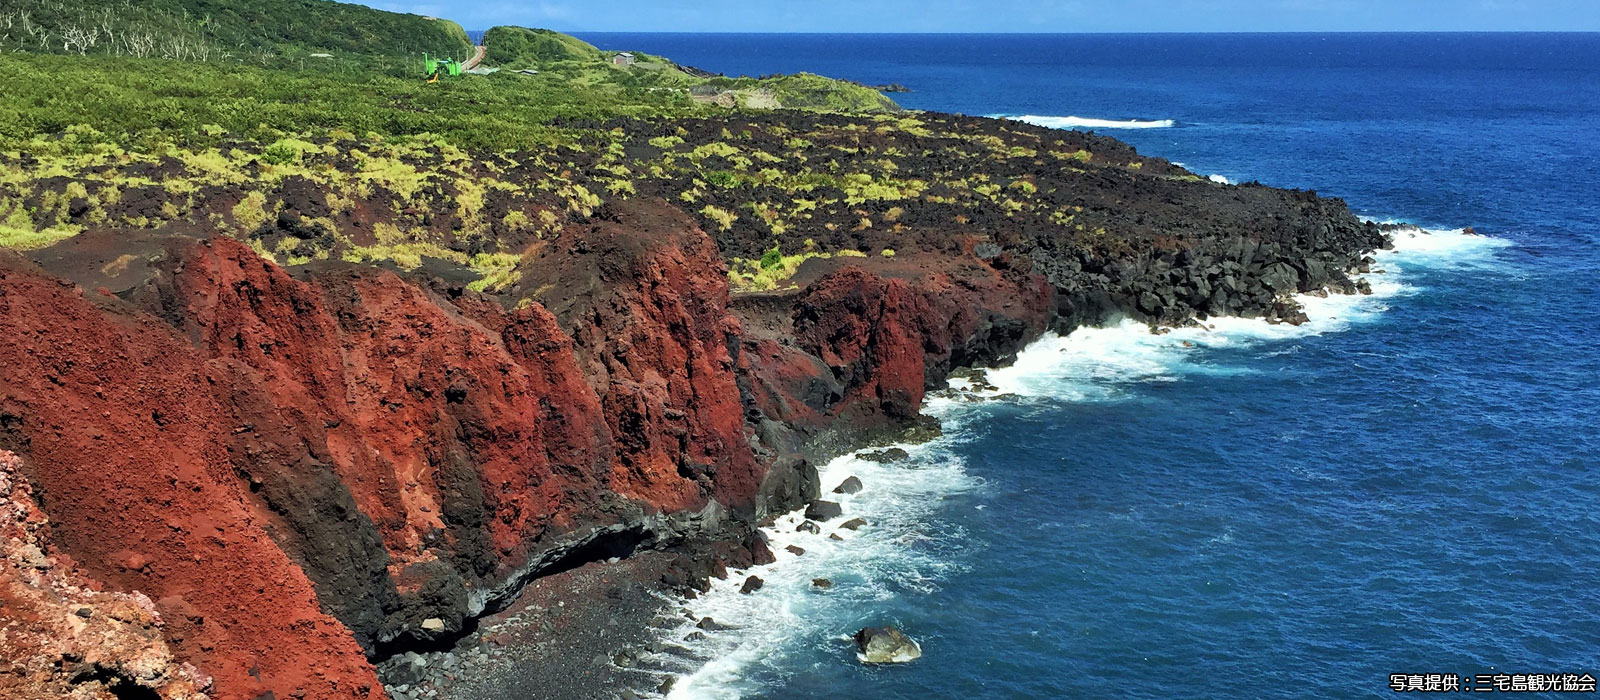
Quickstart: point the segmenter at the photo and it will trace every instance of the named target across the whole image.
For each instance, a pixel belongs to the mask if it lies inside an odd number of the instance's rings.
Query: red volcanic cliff
[[[730,351],[736,347],[740,324],[727,312],[729,293],[725,268],[714,244],[688,216],[668,207],[630,207],[573,227],[526,262],[522,286],[545,291],[537,295],[571,335],[582,371],[601,400],[617,446],[612,485],[619,494],[668,511],[701,507],[712,497],[726,506],[747,511],[753,507],[760,470],[749,443]]]
[[[793,298],[775,300],[790,313],[779,322],[747,322],[745,373],[750,379],[752,397],[765,415],[805,429],[869,431],[876,427],[902,425],[916,416],[927,387],[936,386],[954,368],[1000,361],[1049,327],[1054,295],[1052,286],[1041,277],[1014,266],[1008,257],[982,261],[968,255],[953,260],[940,254],[916,258],[874,261],[871,269],[848,261],[800,271],[815,280]],[[753,299],[740,309],[753,317],[771,316],[772,300]]]
[[[644,202],[610,208],[527,251],[513,308],[441,281],[352,265],[326,264],[290,273],[229,238],[159,237],[139,265],[84,263],[117,257],[117,237],[88,233],[48,256],[49,272],[13,253],[0,253],[0,323],[10,341],[0,346],[0,445],[27,458],[17,477],[33,484],[59,555],[111,589],[154,599],[172,656],[215,678],[214,697],[378,697],[383,693],[366,658],[427,640],[446,640],[530,577],[638,546],[670,547],[689,538],[745,538],[756,518],[815,498],[814,475],[801,454],[822,455],[846,418],[852,431],[899,424],[914,416],[924,389],[954,366],[999,358],[1047,326],[1051,285],[1002,259],[948,256],[808,264],[802,291],[732,301],[716,244],[687,217],[665,204]],[[87,291],[71,281],[116,288]]]
[[[989,265],[972,258],[953,263],[942,259],[916,267],[888,270],[893,276],[880,276],[852,266],[818,280],[799,297],[794,314],[794,334],[798,348],[822,360],[846,388],[839,402],[830,408],[832,414],[850,417],[847,412],[875,413],[903,421],[915,417],[927,388],[956,367],[996,361],[1048,328],[1054,289],[1041,277],[1010,269],[1008,260]]]
[[[359,647],[341,622],[320,609],[316,593],[303,571],[269,534],[270,516],[233,471],[225,441],[235,428],[211,390],[225,381],[199,350],[158,318],[135,311],[119,300],[81,291],[34,270],[10,253],[0,259],[0,322],[8,340],[0,348],[0,442],[29,458],[20,474],[32,483],[56,547],[92,577],[119,591],[137,591],[154,600],[177,658],[215,676],[217,697],[253,697],[270,689],[319,697],[370,697],[383,694]]]

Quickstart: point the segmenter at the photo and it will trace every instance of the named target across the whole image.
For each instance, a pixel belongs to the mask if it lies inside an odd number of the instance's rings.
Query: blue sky
[[[884,0],[692,0],[367,0],[371,7],[454,19],[472,30],[505,23],[574,31],[828,32],[1160,32],[1183,31],[1600,31],[1600,0]]]

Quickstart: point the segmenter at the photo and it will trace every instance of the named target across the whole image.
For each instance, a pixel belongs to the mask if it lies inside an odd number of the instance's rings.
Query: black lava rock
[[[842,509],[839,503],[821,500],[811,502],[805,512],[805,517],[811,520],[824,522],[842,515]]]
[[[832,491],[838,494],[852,494],[860,492],[863,487],[862,483],[856,476],[850,476]]]

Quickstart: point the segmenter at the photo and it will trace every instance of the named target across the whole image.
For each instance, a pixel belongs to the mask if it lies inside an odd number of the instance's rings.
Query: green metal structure
[[[461,62],[448,58],[433,58],[424,52],[424,62],[425,74],[431,82],[443,76],[457,77],[461,76]]]

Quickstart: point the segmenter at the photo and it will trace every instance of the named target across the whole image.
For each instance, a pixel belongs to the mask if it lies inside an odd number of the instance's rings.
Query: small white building
[[[634,55],[629,52],[623,52],[613,56],[613,63],[615,66],[624,67],[634,65],[636,60]]]

